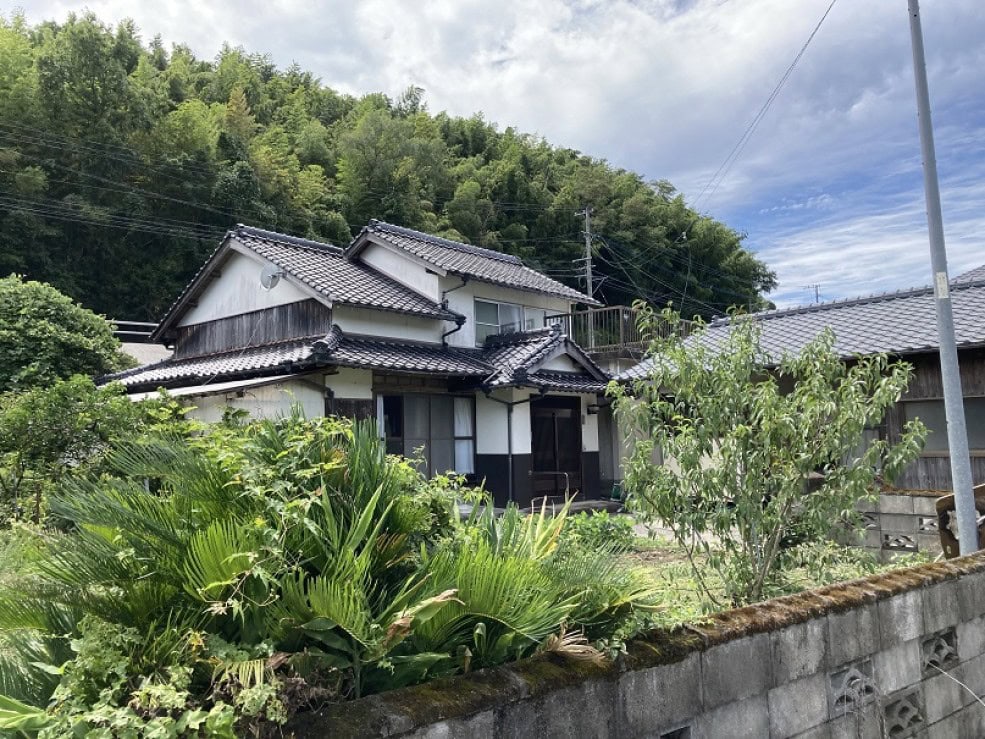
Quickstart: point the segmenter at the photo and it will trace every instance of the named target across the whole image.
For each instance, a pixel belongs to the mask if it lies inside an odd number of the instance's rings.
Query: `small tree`
[[[838,522],[858,523],[857,500],[873,495],[880,475],[890,478],[919,453],[926,431],[919,422],[910,422],[896,445],[881,439],[864,444],[864,431],[877,426],[905,389],[912,368],[881,355],[843,361],[833,352],[834,334],[827,329],[795,356],[768,358],[760,345],[760,329],[757,321],[734,318],[728,336],[716,343],[702,327],[683,339],[678,316],[668,309],[660,314],[644,307],[640,322],[644,335],[653,336],[647,354],[652,363],[646,376],[628,389],[613,384],[609,390],[632,447],[627,463],[625,483],[634,509],[650,520],[663,520],[687,552],[701,587],[715,605],[720,605],[694,560],[699,553],[720,577],[732,605],[759,601],[781,572],[781,543],[795,524],[799,536],[810,542],[826,538]],[[822,476],[818,489],[808,492],[807,481],[816,472]],[[666,463],[655,464],[652,457],[659,448]]]
[[[79,305],[49,285],[33,281],[23,281],[17,274],[0,279],[0,391],[21,390],[44,385],[78,374],[94,376],[130,366],[133,361],[120,351],[120,346],[106,320]]]
[[[136,435],[142,426],[155,420],[149,413],[167,411],[161,401],[136,405],[128,399],[122,386],[115,384],[97,388],[89,377],[76,376],[68,380],[58,380],[50,387],[36,388],[20,393],[0,393],[0,528],[12,521],[29,519],[35,523],[40,523],[44,512],[45,492],[69,475],[79,475],[91,472],[98,466],[115,441]]]

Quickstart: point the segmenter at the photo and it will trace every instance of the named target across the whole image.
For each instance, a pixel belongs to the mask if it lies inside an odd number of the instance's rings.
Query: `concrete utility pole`
[[[584,234],[585,246],[585,257],[584,255],[586,282],[586,293],[592,298],[594,293],[592,267],[592,238],[590,221],[592,210],[590,206],[586,206],[575,214],[584,216],[585,222]]]
[[[953,490],[957,517],[960,553],[965,556],[978,550],[978,531],[962,393],[950,296],[935,150],[930,109],[929,94],[918,0],[908,0],[909,9],[912,51],[925,186],[925,192],[940,352],[940,356]]]
[[[592,265],[592,247],[591,218],[592,208],[586,205],[581,211],[576,212],[576,215],[583,215],[585,219],[584,237],[585,243],[585,253],[584,260],[585,264],[586,294],[590,297],[594,297],[594,289]],[[587,323],[588,349],[594,348],[594,316],[590,305],[587,314]]]

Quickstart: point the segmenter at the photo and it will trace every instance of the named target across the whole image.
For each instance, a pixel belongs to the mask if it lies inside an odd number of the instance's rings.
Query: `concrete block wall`
[[[747,737],[815,739],[985,737],[985,706],[977,698],[985,694],[985,555],[981,554],[866,578],[715,615],[705,623],[670,632],[656,632],[632,644],[618,662],[599,666],[551,655],[333,706],[296,718],[287,733],[299,739],[322,737],[446,739],[505,737],[512,739],[564,738],[715,739],[721,737]]]
[[[858,544],[873,553],[883,561],[887,561],[899,554],[922,552],[934,557],[942,553],[935,504],[939,493],[924,494],[908,492],[886,492],[879,495],[878,501],[860,501],[858,507],[863,519],[864,532]]]

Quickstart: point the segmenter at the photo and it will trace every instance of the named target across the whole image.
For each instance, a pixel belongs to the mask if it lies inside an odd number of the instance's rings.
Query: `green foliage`
[[[410,88],[394,101],[376,92],[357,98],[335,92],[295,66],[280,71],[264,56],[225,46],[214,61],[197,59],[187,47],[142,43],[132,22],[110,27],[89,13],[31,27],[19,14],[0,20],[0,236],[0,275],[13,271],[46,281],[108,316],[157,320],[232,223],[243,222],[343,243],[370,218],[380,218],[522,256],[534,266],[567,273],[583,248],[574,211],[587,204],[594,207],[598,273],[609,278],[598,288],[608,302],[684,300],[685,314],[720,312],[728,305],[759,305],[761,292],[774,286],[774,274],[742,247],[743,235],[689,208],[674,188],[508,128],[500,130],[479,115],[463,118],[428,113],[423,89]]]
[[[569,518],[564,529],[564,538],[571,541],[573,545],[592,551],[627,550],[633,545],[636,535],[633,530],[634,522],[628,515],[611,515],[605,510],[592,513],[583,512]]]
[[[23,280],[15,274],[0,280],[0,391],[23,390],[48,385],[76,374],[95,376],[128,366],[131,362],[121,352],[110,325],[101,317],[78,305],[49,285]]]
[[[497,520],[487,502],[465,521],[449,514],[452,498],[465,494],[457,478],[424,482],[405,461],[388,456],[372,425],[323,418],[307,420],[295,415],[283,419],[215,426],[196,435],[147,435],[116,445],[106,457],[102,476],[67,480],[51,500],[51,511],[69,526],[68,532],[36,532],[18,573],[2,574],[6,586],[0,593],[0,669],[13,676],[0,686],[11,700],[9,721],[42,722],[51,737],[80,731],[127,730],[134,736],[168,736],[212,731],[240,735],[258,722],[283,722],[293,712],[313,702],[345,699],[524,656],[546,646],[571,649],[568,628],[594,639],[607,639],[652,607],[652,593],[632,569],[607,556],[580,557],[558,546],[567,514],[522,516],[515,507]],[[29,706],[48,706],[42,715]]]
[[[634,447],[627,464],[626,484],[633,508],[650,520],[659,520],[672,529],[678,543],[692,555],[699,552],[724,583],[728,600],[735,605],[760,600],[773,586],[783,563],[782,546],[793,531],[802,542],[823,541],[837,524],[857,522],[856,501],[874,494],[878,478],[890,479],[919,453],[926,430],[917,422],[910,422],[896,444],[880,439],[863,443],[866,430],[880,426],[884,416],[905,390],[911,371],[910,366],[878,355],[844,362],[833,352],[834,337],[830,331],[822,333],[796,356],[768,358],[760,347],[758,323],[736,317],[727,338],[715,346],[700,330],[684,340],[676,329],[678,317],[668,309],[659,315],[646,308],[641,316],[641,330],[654,337],[646,355],[653,359],[652,370],[629,391],[612,385],[616,410]],[[819,487],[808,492],[807,481],[820,472]],[[654,465],[653,454],[659,449],[668,463]]]
[[[111,444],[124,437],[134,434],[142,422],[143,408],[127,399],[123,386],[111,385],[97,388],[88,377],[76,376],[66,380],[57,380],[49,387],[0,394],[0,528],[14,521],[30,519],[37,524],[43,519],[45,494],[68,477],[85,475],[98,469]]]

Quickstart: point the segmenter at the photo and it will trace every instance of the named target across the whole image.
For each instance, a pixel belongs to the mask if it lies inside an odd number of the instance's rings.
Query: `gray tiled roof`
[[[599,384],[604,389],[608,376],[573,342],[561,333],[559,323],[547,328],[528,332],[487,336],[482,357],[496,371],[487,382],[488,387],[500,387],[514,385],[543,386],[547,389],[564,389],[557,385],[565,376],[573,383],[579,382],[586,387],[592,383]],[[571,355],[587,369],[584,373],[554,372],[537,369],[538,365],[560,350]],[[544,380],[540,383],[534,380],[539,377]]]
[[[217,379],[241,376],[256,376],[275,371],[287,371],[299,364],[307,363],[312,357],[313,337],[281,342],[214,354],[178,359],[173,358],[104,377],[101,382],[119,381],[129,388],[152,389],[163,387],[190,385]]]
[[[345,258],[341,248],[243,226],[239,226],[229,234],[231,238],[270,261],[333,302],[450,320],[454,320],[458,315],[365,265]]]
[[[492,373],[492,368],[480,358],[478,352],[431,344],[425,344],[364,337],[346,336],[337,326],[333,326],[330,334],[315,344],[315,350],[325,362],[332,365],[446,376],[485,377]]]
[[[444,271],[482,281],[518,289],[562,297],[574,301],[596,305],[600,303],[584,294],[524,265],[518,257],[433,236],[425,233],[375,220],[371,220],[347,250],[347,254],[354,255],[361,249],[370,235],[391,245],[407,252]]]
[[[213,271],[234,242],[268,260],[316,292],[333,302],[446,320],[458,320],[460,316],[365,265],[346,259],[341,247],[243,225],[239,225],[227,233],[221,244],[198,271],[171,306],[151,337],[159,341],[179,317],[187,303],[208,286],[204,279]]]
[[[835,351],[842,357],[885,353],[901,355],[937,351],[938,344],[934,292],[931,287],[911,290],[820,304],[807,307],[758,313],[748,317],[759,321],[761,328],[760,343],[769,360],[777,361],[785,354],[795,354],[827,327],[835,333]],[[960,349],[985,345],[985,281],[951,281],[951,298],[957,344]],[[726,339],[733,319],[719,319],[710,323],[702,340],[716,347]],[[635,379],[646,374],[652,360],[647,359],[621,375],[619,379]]]
[[[321,337],[312,337],[191,358],[171,359],[102,378],[104,382],[120,381],[132,391],[191,385],[223,379],[259,376],[322,367],[339,366],[424,375],[470,378],[480,387],[530,386],[550,390],[569,390],[581,392],[599,392],[605,387],[606,375],[591,364],[592,371],[583,373],[538,371],[535,365],[567,340],[556,329],[498,337],[485,351],[345,334],[334,324],[329,333]]]
[[[561,391],[587,393],[604,393],[608,383],[597,379],[585,373],[537,371],[527,376],[526,380],[528,384],[546,391]]]
[[[983,265],[965,272],[951,279],[951,283],[957,283],[981,281],[985,281],[985,265]]]

